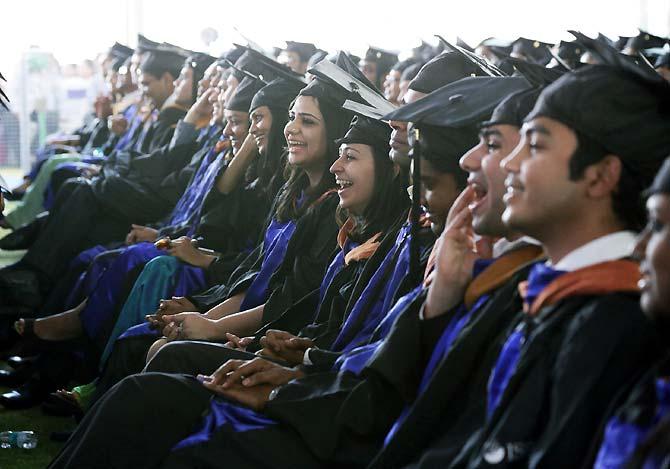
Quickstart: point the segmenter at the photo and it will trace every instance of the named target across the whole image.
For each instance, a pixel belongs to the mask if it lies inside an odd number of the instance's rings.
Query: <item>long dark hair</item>
[[[325,121],[326,133],[326,161],[324,172],[318,185],[314,188],[310,188],[309,179],[305,171],[301,168],[286,164],[285,173],[286,183],[278,196],[276,214],[276,219],[283,222],[297,219],[304,214],[314,200],[318,199],[322,194],[335,187],[335,179],[328,174],[329,168],[338,157],[338,147],[334,141],[343,136],[348,128],[351,118],[351,114],[340,108],[336,108],[324,100],[314,97]],[[298,208],[297,202],[304,191],[306,198]],[[293,107],[295,101],[291,105]]]
[[[268,134],[266,150],[255,159],[248,169],[245,178],[248,182],[252,183],[271,201],[277,194],[285,182],[285,169],[287,158],[287,153],[285,149],[285,145],[284,128],[288,120],[288,113],[283,109],[272,107],[268,107],[272,116],[272,121],[271,128]]]
[[[409,199],[406,189],[406,180],[399,171],[396,175],[395,167],[388,157],[388,148],[372,146],[375,170],[373,195],[363,214],[358,216],[353,216],[345,209],[338,207],[336,214],[338,222],[341,226],[349,217],[353,218],[355,223],[354,228],[348,235],[351,240],[357,242],[363,242],[379,232],[385,232],[400,216],[404,216],[409,206]]]

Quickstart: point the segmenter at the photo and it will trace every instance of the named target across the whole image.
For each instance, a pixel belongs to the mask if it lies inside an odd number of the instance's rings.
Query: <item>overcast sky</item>
[[[134,46],[134,37],[138,31],[155,40],[171,42],[194,50],[203,50],[205,46],[200,37],[203,29],[209,27],[218,30],[219,39],[208,52],[219,53],[232,41],[241,41],[234,28],[266,48],[281,46],[285,39],[314,42],[325,50],[346,49],[359,54],[369,44],[402,51],[417,45],[422,38],[431,40],[433,34],[438,33],[450,39],[460,36],[473,45],[487,36],[510,38],[524,36],[551,42],[570,37],[564,30],[575,28],[592,35],[600,31],[610,36],[635,34],[639,25],[659,35],[668,35],[670,27],[670,0],[562,0],[558,1],[526,0],[468,0],[461,2],[450,0],[373,1],[369,0],[256,0],[239,2],[218,0],[11,0],[2,2],[2,27],[0,31],[0,69],[9,75],[23,52],[33,45],[52,52],[61,63],[76,63],[108,47],[116,40]]]

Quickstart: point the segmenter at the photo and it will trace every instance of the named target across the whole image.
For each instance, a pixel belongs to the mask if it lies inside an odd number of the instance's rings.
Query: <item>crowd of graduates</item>
[[[253,467],[670,468],[670,160],[670,40],[645,33],[615,41],[571,31],[574,39],[553,45],[521,37],[511,43],[490,37],[473,48],[462,42],[423,43],[400,61],[397,53],[371,47],[362,59],[344,51],[326,52],[309,43],[291,42],[269,54],[253,45],[236,45],[218,58],[139,36],[135,49],[116,43],[101,62],[110,93],[97,99],[92,118],[72,135],[62,136],[41,148],[22,185],[11,191],[1,179],[3,197],[21,200],[0,222],[13,231],[0,241],[0,249],[27,249],[20,261],[0,270],[0,347],[8,365],[0,373],[0,384],[13,389],[0,396],[0,405],[9,411],[41,405],[46,414],[74,416],[79,423],[49,467]]]

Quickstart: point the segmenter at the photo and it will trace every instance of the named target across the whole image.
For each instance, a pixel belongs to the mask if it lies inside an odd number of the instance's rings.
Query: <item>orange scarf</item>
[[[345,265],[349,265],[353,261],[359,261],[369,259],[376,251],[380,244],[379,239],[382,234],[381,232],[376,234],[360,245],[350,250],[345,256]],[[354,220],[349,217],[340,230],[337,239],[339,247],[343,249],[349,235],[354,227]]]
[[[537,245],[527,245],[513,250],[501,256],[481,272],[469,285],[466,290],[464,298],[464,303],[466,308],[470,309],[481,296],[499,287],[509,279],[522,267],[531,262],[539,260],[544,257],[543,248]]]
[[[563,274],[548,285],[534,301],[527,313],[535,316],[543,307],[555,304],[565,298],[580,295],[604,295],[609,293],[620,292],[639,293],[638,283],[641,278],[638,263],[628,260],[617,260],[604,262]],[[519,291],[523,294],[527,287],[527,282],[520,282]]]

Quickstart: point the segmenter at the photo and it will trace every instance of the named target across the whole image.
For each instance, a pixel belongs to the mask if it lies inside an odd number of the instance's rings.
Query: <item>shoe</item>
[[[35,241],[41,232],[46,222],[48,212],[43,212],[33,221],[18,228],[0,240],[0,249],[5,250],[17,250],[28,249]]]
[[[10,371],[11,370],[0,370],[0,386],[13,388],[22,385],[28,381],[32,375],[34,366],[24,367],[23,369]]]
[[[23,357],[15,355],[7,358],[6,361],[9,367],[17,371],[27,366],[32,366],[38,357],[36,356],[29,356]]]
[[[0,395],[0,405],[4,406],[6,409],[13,410],[27,409],[33,407],[42,403],[50,391],[37,380],[31,380],[22,386],[9,392]]]

